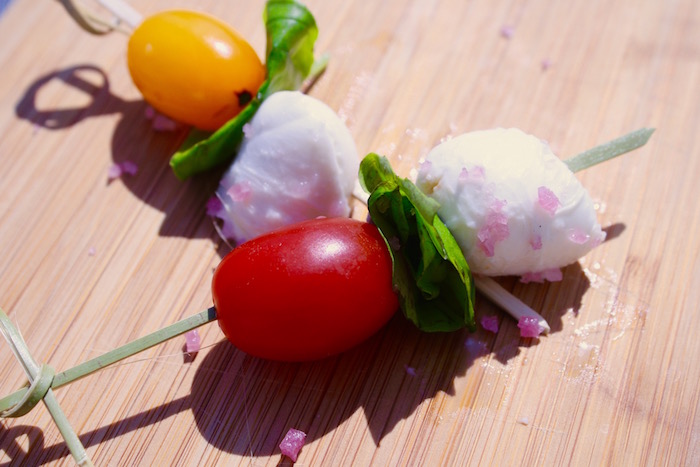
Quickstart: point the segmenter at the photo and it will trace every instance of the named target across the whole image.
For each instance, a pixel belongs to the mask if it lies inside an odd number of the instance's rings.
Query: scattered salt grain
[[[135,175],[138,171],[138,166],[134,162],[127,160],[120,164],[121,169],[123,173],[130,175]]]
[[[404,365],[406,373],[410,376],[415,377],[417,374],[416,369],[410,366],[406,365]]]
[[[517,421],[519,424],[527,426],[530,423],[529,418],[525,417],[520,417]]]
[[[544,186],[540,186],[538,189],[538,203],[541,208],[551,216],[555,215],[556,211],[560,206],[561,204],[557,196],[548,188]]]
[[[112,164],[108,169],[107,177],[110,182],[124,175],[135,175],[138,171],[138,166],[133,162],[128,160],[123,162]]]
[[[539,319],[535,317],[530,317],[524,316],[519,319],[517,326],[520,328],[520,333],[521,337],[528,338],[536,338],[542,333],[544,329],[539,323]]]
[[[206,213],[208,216],[215,217],[220,213],[223,208],[223,203],[218,197],[214,195],[214,196],[210,197],[206,205]]]
[[[179,128],[179,124],[175,121],[163,115],[156,115],[152,121],[152,130],[159,132],[170,132],[175,131]]]
[[[513,37],[514,33],[515,30],[513,26],[509,25],[504,25],[500,30],[500,34],[503,38],[507,39],[511,39]]]
[[[550,59],[548,58],[546,58],[541,61],[541,67],[542,71],[545,71],[549,69],[552,65],[552,63]]]
[[[486,216],[485,223],[477,232],[478,246],[487,257],[493,257],[495,253],[495,244],[508,238],[510,234],[507,217],[501,211],[506,201],[495,200],[490,209],[491,212]]]
[[[247,180],[239,183],[234,183],[227,191],[227,193],[231,198],[234,202],[244,202],[249,201],[252,195],[252,192],[250,184]]]
[[[149,120],[151,120],[156,116],[156,112],[154,108],[150,106],[147,106],[145,109],[144,114],[145,118]]]
[[[568,237],[571,242],[578,244],[585,244],[590,238],[588,234],[579,229],[570,229],[568,232]]]
[[[251,126],[250,123],[247,123],[243,125],[242,130],[245,137],[250,139],[251,138],[253,137],[253,131]]]
[[[306,436],[306,433],[296,429],[290,428],[279,446],[282,454],[288,457],[293,461],[296,462],[298,454],[304,444]]]
[[[122,170],[119,164],[113,164],[108,168],[107,177],[108,175],[108,180],[111,181],[118,178],[122,175]]]
[[[96,249],[94,247],[90,247],[88,250],[88,256],[95,256],[96,252]]]
[[[530,246],[531,246],[533,250],[538,250],[542,249],[543,244],[542,243],[542,237],[539,235],[535,235],[531,238],[530,242]]]
[[[535,282],[538,283],[543,283],[545,280],[551,282],[557,282],[563,280],[563,274],[560,268],[552,268],[541,271],[535,272],[529,272],[525,274],[520,277],[520,282],[525,283]]]
[[[423,160],[425,161],[420,162],[419,166],[419,170],[420,172],[424,172],[426,173],[430,171],[432,167],[432,162],[427,160]]]
[[[147,106],[144,112],[144,115],[147,120],[151,120],[151,125],[153,130],[159,132],[165,132],[174,131],[178,129],[180,125],[175,121],[169,118],[164,115],[160,114],[151,106]]]
[[[495,316],[486,316],[482,317],[480,322],[482,327],[486,330],[495,333],[497,333],[499,329],[498,317],[494,315]]]
[[[185,348],[187,353],[194,353],[198,352],[201,348],[201,338],[196,329],[192,329],[194,330],[189,331],[185,334],[186,344]]]

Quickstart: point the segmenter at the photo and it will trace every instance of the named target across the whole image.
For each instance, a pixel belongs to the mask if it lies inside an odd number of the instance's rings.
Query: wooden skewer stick
[[[551,330],[547,321],[535,311],[505,289],[493,279],[489,277],[480,275],[474,275],[474,282],[477,289],[485,296],[504,310],[518,321],[522,318],[536,318],[543,334],[548,334]]]
[[[69,14],[78,25],[86,31],[92,34],[101,35],[107,34],[113,31],[117,31],[128,35],[130,29],[136,28],[142,21],[142,15],[132,7],[125,0],[96,0],[99,4],[113,15],[111,18],[106,18],[92,10],[79,0],[59,0]]]

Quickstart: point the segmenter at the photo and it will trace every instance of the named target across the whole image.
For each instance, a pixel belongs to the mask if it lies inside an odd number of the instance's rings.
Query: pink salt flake
[[[552,66],[552,61],[548,58],[546,58],[541,61],[541,67],[542,71],[546,71],[547,70]]]
[[[499,200],[495,200],[490,208],[491,212],[487,215],[485,224],[477,231],[478,246],[488,258],[494,256],[496,243],[504,240],[508,238],[510,234],[508,224],[508,218],[500,211],[507,202]]]
[[[150,106],[147,106],[145,109],[144,114],[145,118],[149,120],[151,120],[156,116],[156,112],[154,108]]]
[[[124,174],[133,175],[135,175],[138,171],[138,165],[132,161],[126,160],[120,164],[121,169]]]
[[[592,247],[594,248],[598,246],[603,242],[605,241],[606,236],[606,232],[602,231],[602,232],[594,237],[592,241]]]
[[[282,454],[290,458],[293,462],[297,461],[298,454],[304,444],[306,436],[306,433],[296,429],[290,428],[279,446]]]
[[[428,172],[431,170],[432,166],[432,162],[427,160],[423,160],[419,165],[419,172]]]
[[[122,169],[120,165],[118,164],[112,164],[108,169],[107,176],[109,181],[112,181],[122,176]]]
[[[198,352],[201,348],[201,340],[197,330],[194,329],[185,333],[186,345],[185,349],[187,353],[194,353]]]
[[[135,175],[138,171],[138,167],[136,163],[127,160],[123,162],[112,164],[108,169],[107,177],[110,182],[125,175]]]
[[[410,366],[406,365],[404,365],[405,370],[408,375],[414,377],[417,375],[416,369]]]
[[[177,130],[179,126],[177,122],[163,115],[158,114],[153,118],[152,123],[152,130],[159,132],[171,132]]]
[[[90,247],[88,250],[88,256],[94,256],[96,255],[96,251],[95,247]]]
[[[563,280],[563,274],[561,268],[551,268],[543,271],[542,273],[544,279],[550,282],[557,282]]]
[[[568,239],[574,243],[579,244],[585,244],[589,239],[591,237],[580,229],[576,228],[571,228],[567,233]]]
[[[485,316],[481,318],[480,323],[484,329],[493,333],[498,333],[499,327],[498,317],[494,315],[495,316]]]
[[[470,174],[473,179],[479,180],[483,180],[485,177],[485,169],[483,166],[478,165],[474,167],[470,170]]]
[[[524,316],[519,319],[517,326],[520,328],[520,333],[521,337],[528,338],[537,338],[545,329],[539,324],[539,320],[535,317],[530,317]]]
[[[555,215],[556,211],[561,205],[561,204],[557,196],[548,188],[544,186],[540,186],[538,189],[538,203],[541,208],[551,216]]]
[[[541,249],[543,245],[542,243],[542,239],[540,235],[534,235],[530,240],[530,246],[531,246],[533,250],[539,250]]]
[[[467,167],[463,167],[460,172],[460,173],[458,177],[458,181],[463,182],[465,182],[469,180],[470,174],[469,176],[469,171],[465,168]]]
[[[215,195],[211,196],[206,204],[206,215],[213,217],[217,217],[221,212],[223,208],[223,204],[219,197]]]
[[[525,283],[535,282],[538,283],[543,283],[545,280],[551,282],[557,282],[563,280],[563,274],[561,269],[557,268],[552,268],[541,271],[535,272],[529,272],[521,276],[520,282]]]
[[[500,34],[503,38],[507,39],[511,39],[513,37],[514,33],[515,30],[513,26],[509,25],[504,25],[500,30]]]
[[[246,202],[250,200],[252,195],[252,192],[249,181],[244,181],[242,182],[235,183],[228,189],[227,193],[231,198],[235,202]]]
[[[483,182],[485,177],[485,170],[483,166],[475,166],[470,169],[463,167],[458,177],[458,181],[461,183],[472,182]]]

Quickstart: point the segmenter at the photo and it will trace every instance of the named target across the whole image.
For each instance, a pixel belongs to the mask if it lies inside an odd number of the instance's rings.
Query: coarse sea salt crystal
[[[155,115],[152,121],[152,129],[157,132],[171,132],[176,130],[179,128],[179,124],[175,121],[163,115],[157,114],[159,115]]]
[[[127,160],[122,162],[113,164],[108,169],[107,177],[110,182],[120,177],[125,174],[130,175],[135,175],[138,171],[138,165],[131,161]]]
[[[250,200],[252,193],[250,184],[246,179],[246,181],[235,183],[225,192],[229,195],[234,202],[245,202]]]
[[[500,33],[503,38],[510,39],[513,37],[515,31],[513,26],[509,25],[505,25],[500,29]]]
[[[198,352],[201,348],[201,339],[197,329],[192,330],[185,333],[186,345],[186,353],[194,353]]]
[[[538,189],[538,203],[541,208],[551,216],[555,215],[556,211],[560,206],[561,204],[557,196],[548,188],[544,186],[540,186]]]
[[[493,257],[495,253],[495,244],[506,239],[510,234],[508,226],[508,219],[501,211],[506,202],[495,200],[491,207],[491,212],[486,216],[485,223],[477,233],[478,245],[487,257]]]
[[[542,249],[543,244],[542,243],[542,239],[540,235],[534,235],[531,239],[529,243],[533,250],[538,250]]]
[[[568,239],[574,243],[579,244],[585,244],[590,238],[588,234],[579,229],[573,228],[575,229],[570,229],[567,233]]]
[[[223,204],[221,200],[215,195],[210,197],[206,204],[206,214],[213,217],[217,216],[223,208]]]
[[[486,330],[495,333],[497,333],[499,329],[498,317],[494,315],[495,316],[485,316],[481,318],[480,322],[482,327]]]
[[[519,320],[517,325],[520,330],[521,337],[528,338],[535,338],[539,336],[543,331],[543,327],[539,323],[539,319],[535,317],[522,316]]]
[[[279,446],[282,454],[288,457],[293,461],[296,462],[299,452],[303,446],[305,441],[306,435],[304,432],[293,428],[290,428]]]
[[[108,169],[107,174],[108,180],[112,181],[113,180],[119,178],[122,174],[122,170],[119,164],[112,164]]]
[[[535,272],[530,272],[525,274],[520,277],[520,282],[525,283],[535,282],[540,283],[544,282],[545,280],[551,282],[557,282],[563,280],[563,274],[560,268],[553,268],[541,271]]]
[[[131,161],[127,160],[120,164],[120,166],[123,172],[129,175],[134,175],[138,172],[138,168],[137,164]]]

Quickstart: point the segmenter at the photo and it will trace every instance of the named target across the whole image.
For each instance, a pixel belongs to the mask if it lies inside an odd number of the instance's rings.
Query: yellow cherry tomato
[[[147,18],[135,30],[130,37],[128,47],[128,66],[134,83],[149,104],[168,117],[204,130],[215,130],[237,114],[255,95],[265,77],[265,68],[251,46],[236,32],[222,22],[208,15],[189,11],[166,11]]]

